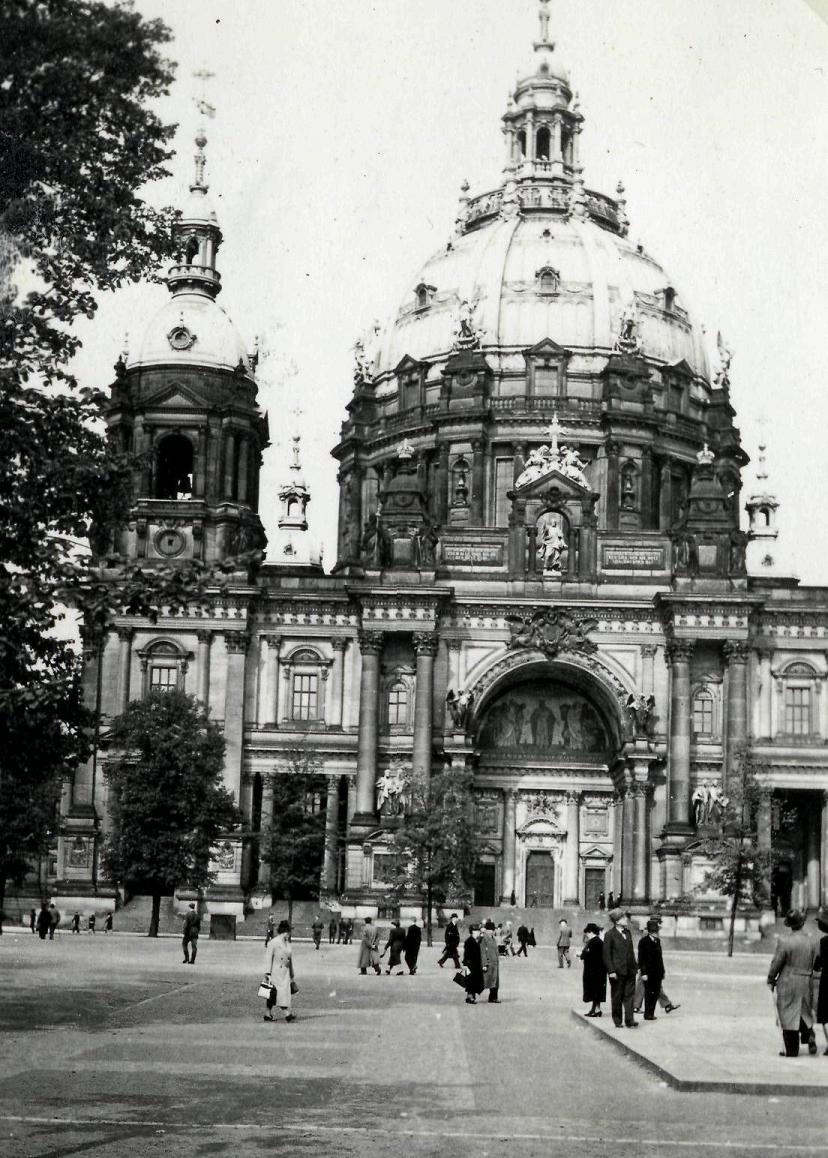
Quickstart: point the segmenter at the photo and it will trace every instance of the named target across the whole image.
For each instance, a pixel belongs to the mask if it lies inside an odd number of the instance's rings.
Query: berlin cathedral
[[[257,403],[256,360],[219,304],[221,231],[205,182],[204,137],[198,136],[195,176],[176,228],[180,254],[167,275],[168,299],[115,370],[106,417],[113,438],[152,464],[136,475],[132,516],[111,546],[111,557],[152,566],[196,558],[210,565],[258,553],[259,563],[230,571],[227,585],[206,604],[172,615],[114,621],[99,662],[89,658],[88,684],[101,689],[102,726],[150,690],[176,687],[196,696],[223,727],[226,778],[245,820],[217,849],[206,909],[243,918],[269,894],[268,867],[257,854],[273,813],[273,782],[294,768],[296,752],[311,753],[328,786],[321,901],[357,918],[382,912],[388,896],[388,824],[410,780],[449,766],[471,770],[481,854],[473,882],[475,905],[594,910],[611,891],[639,912],[656,906],[688,931],[720,928],[725,902],[706,890],[706,847],[745,752],[756,765],[764,790],[759,838],[776,851],[772,890],[776,907],[828,905],[828,613],[826,590],[800,586],[779,551],[776,502],[760,457],[757,486],[743,494],[744,453],[729,392],[730,353],[721,340],[715,366],[671,276],[630,235],[622,185],[613,196],[588,188],[578,150],[585,119],[549,34],[548,0],[540,0],[540,28],[531,64],[517,82],[502,119],[505,159],[501,186],[479,193],[464,185],[453,235],[413,276],[403,299],[357,348],[353,383],[342,389],[343,425],[332,455],[338,464],[339,524],[336,562],[324,570],[308,521],[309,488],[297,439],[278,494],[279,530],[267,547],[260,517],[259,473],[269,440],[267,418]],[[98,843],[108,824],[104,746],[96,768],[80,767],[64,786],[54,895],[73,905],[93,896]],[[114,905],[116,891],[98,880],[94,900]]]

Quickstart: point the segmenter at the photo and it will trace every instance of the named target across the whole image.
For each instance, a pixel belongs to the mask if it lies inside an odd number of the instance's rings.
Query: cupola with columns
[[[261,454],[269,442],[267,417],[257,405],[256,353],[248,353],[228,314],[215,302],[222,285],[216,262],[222,236],[205,177],[207,135],[202,127],[196,134],[195,172],[183,210],[173,227],[177,258],[165,278],[170,296],[151,320],[134,350],[118,360],[105,420],[117,445],[143,458],[134,473],[132,517],[110,546],[111,554],[159,564],[194,558],[212,563],[263,549],[266,540],[258,512]]]

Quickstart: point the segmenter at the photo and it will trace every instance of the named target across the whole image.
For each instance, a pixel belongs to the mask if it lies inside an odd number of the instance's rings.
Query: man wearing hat
[[[463,968],[465,979],[466,1003],[475,1005],[478,995],[483,991],[484,985],[480,940],[481,932],[479,924],[474,923],[470,927],[469,935],[464,944]]]
[[[659,934],[660,923],[657,918],[652,918],[647,921],[646,932],[641,938],[638,945],[638,964],[641,980],[644,985],[644,1020],[655,1020],[655,1007],[665,973],[662,949]]]
[[[622,1009],[624,1023],[629,1029],[638,1025],[633,1016],[633,1007],[637,966],[627,914],[619,908],[614,908],[607,914],[613,926],[607,933],[604,939],[604,962],[611,986],[611,1005],[614,1024],[620,1028],[622,1023]]]
[[[800,1042],[807,1045],[810,1054],[817,1054],[817,1049],[813,1027],[813,1017],[811,1003],[811,982],[818,955],[816,941],[802,930],[806,920],[804,912],[791,910],[785,918],[785,923],[792,931],[779,937],[776,951],[770,966],[767,981],[772,991],[775,989],[779,1025],[781,1029],[785,1048],[781,1056],[798,1057]]]
[[[644,1004],[645,992],[645,983],[640,973],[636,985],[634,1004],[634,1012],[637,1014],[641,1012]],[[665,1013],[669,1013],[680,1008],[680,1003],[673,1003],[665,991],[662,983],[658,993],[657,1000],[658,1004],[664,1009]],[[650,920],[655,921],[658,927],[660,934],[660,926],[662,922],[660,917],[651,917]]]
[[[456,969],[460,969],[460,961],[458,952],[460,937],[460,933],[458,923],[459,918],[457,913],[452,913],[449,922],[446,927],[444,936],[445,946],[443,953],[437,963],[442,968],[446,960],[451,957]]]

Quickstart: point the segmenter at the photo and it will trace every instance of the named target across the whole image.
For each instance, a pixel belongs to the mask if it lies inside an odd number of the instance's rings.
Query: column
[[[670,727],[667,767],[667,790],[668,800],[667,823],[668,828],[690,829],[690,750],[691,728],[690,677],[690,658],[694,647],[693,640],[674,640],[667,646],[666,657],[670,667],[670,688],[671,704]]]
[[[263,727],[266,721],[270,697],[269,682],[270,675],[269,662],[269,652],[266,635],[261,635],[258,639],[258,650],[256,660],[255,724],[257,728]]]
[[[757,727],[758,737],[765,739],[771,736],[772,703],[773,683],[771,670],[772,666],[772,652],[768,649],[760,652],[758,658],[758,716]]]
[[[329,725],[333,727],[341,727],[343,718],[343,701],[344,679],[345,653],[349,642],[347,638],[337,638],[332,641],[333,657],[333,663],[331,675],[330,702],[328,717]]]
[[[200,629],[197,633],[198,649],[197,659],[198,667],[198,688],[197,695],[199,700],[205,709],[209,706],[210,670],[210,650],[213,631]]]
[[[757,848],[766,860],[762,873],[763,879],[763,907],[770,907],[771,887],[772,817],[772,791],[762,791],[759,798],[757,814]]]
[[[659,524],[661,530],[669,530],[672,525],[672,478],[671,461],[668,457],[661,460],[660,468]]]
[[[245,667],[249,636],[242,631],[229,631],[224,633],[227,656],[227,673],[224,718],[225,760],[225,784],[234,794],[241,808],[242,766],[242,750],[244,714]]]
[[[195,467],[193,481],[193,497],[203,499],[205,495],[207,463],[207,446],[208,426],[200,425],[198,429],[198,436]]]
[[[241,437],[239,445],[238,460],[236,467],[236,496],[239,502],[246,503],[248,500],[248,469],[249,439],[246,435]]]
[[[646,698],[655,693],[655,668],[654,663],[658,645],[650,644],[641,645],[642,667],[642,692]]]
[[[470,505],[470,521],[473,526],[483,526],[484,472],[483,442],[475,439],[472,443],[472,489]]]
[[[746,745],[748,732],[747,707],[747,666],[750,649],[745,641],[726,641],[723,648],[728,670],[728,702],[724,789],[727,793],[727,779],[736,774],[739,758]]]
[[[436,519],[439,524],[443,524],[447,521],[449,501],[448,491],[449,483],[449,444],[444,442],[439,448],[435,478],[435,503]]]
[[[535,147],[535,138],[534,113],[530,110],[527,115],[525,130],[526,138],[526,159],[530,161],[534,161],[536,152]]]
[[[433,666],[438,644],[436,634],[415,634],[413,640],[416,657],[416,671],[413,748],[412,760],[414,777],[421,776],[427,779],[431,776],[432,745]]]
[[[560,115],[555,115],[553,118],[552,127],[553,131],[552,136],[552,143],[551,160],[560,162],[563,158],[562,153],[562,127]]]
[[[821,904],[828,907],[828,790],[823,790],[822,795],[821,824]]]
[[[349,547],[347,553],[348,557],[358,559],[360,555],[363,526],[362,499],[362,487],[364,474],[362,470],[355,465],[350,477],[349,485],[350,489],[350,525],[348,531],[348,541]]]
[[[516,482],[525,469],[526,443],[514,443],[512,446],[513,460],[513,482]]]
[[[649,812],[648,805],[650,788],[649,784],[638,781],[632,785],[634,826],[633,830],[633,869],[632,900],[637,903],[645,903],[649,896],[648,879],[649,857],[648,820]]]
[[[641,488],[640,492],[641,520],[642,529],[649,530],[654,527],[653,506],[653,477],[652,450],[648,447],[644,447],[641,453]]]
[[[806,904],[809,909],[817,909],[820,904],[820,854],[821,816],[814,811],[808,814],[805,855],[806,859]]]
[[[517,793],[514,788],[504,789],[504,806],[502,840],[502,865],[501,880],[502,886],[501,905],[511,904],[515,888],[516,821],[516,803]]]
[[[356,824],[374,824],[376,820],[376,802],[378,711],[379,670],[383,639],[382,632],[361,631],[359,637],[359,643],[362,659],[360,686],[359,723],[357,761],[356,810],[352,822]]]
[[[576,906],[580,904],[580,812],[581,794],[577,792],[567,792],[565,797],[566,805],[566,839],[564,863],[563,898],[563,906]]]
[[[629,782],[625,788],[622,803],[621,876],[621,898],[626,903],[631,903],[634,893],[634,835],[635,821],[633,787]]]
[[[607,474],[606,526],[610,530],[618,529],[619,523],[619,506],[620,502],[619,489],[619,464],[620,444],[616,441],[610,440],[606,442]]]
[[[129,702],[131,654],[131,642],[134,634],[132,627],[119,627],[117,631],[119,642],[119,652],[118,665],[119,675],[118,698],[119,709],[121,713],[125,711]]]
[[[509,570],[512,576],[523,576],[526,566],[526,529],[525,525],[526,501],[521,498],[513,501],[509,517]]]
[[[323,877],[323,889],[329,893],[335,893],[337,888],[337,872],[339,816],[339,784],[340,776],[327,776],[327,788]]]
[[[224,450],[224,464],[223,497],[228,499],[233,497],[233,483],[235,475],[235,433],[231,427],[225,427],[223,432]]]
[[[623,804],[621,795],[615,790],[612,796],[608,810],[609,816],[609,830],[611,835],[613,847],[613,859],[611,869],[609,890],[618,896],[621,886],[622,833],[622,812]]]

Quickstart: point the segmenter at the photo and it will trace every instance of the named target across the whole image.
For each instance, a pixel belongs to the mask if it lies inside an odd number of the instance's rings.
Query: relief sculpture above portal
[[[596,709],[586,697],[562,684],[540,682],[522,684],[500,696],[487,711],[479,735],[480,747],[511,752],[517,755],[549,758],[559,756],[583,754],[603,754],[609,746],[606,728]]]

